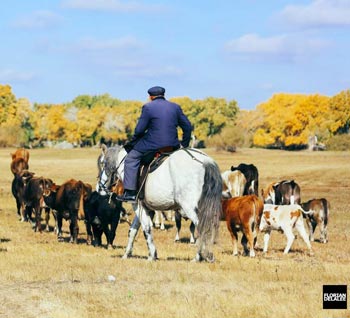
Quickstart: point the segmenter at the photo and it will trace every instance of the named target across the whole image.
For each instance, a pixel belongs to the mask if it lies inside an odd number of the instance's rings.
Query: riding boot
[[[125,202],[135,203],[136,201],[137,191],[135,190],[131,190],[125,189],[123,195],[119,196],[118,194],[116,197],[116,199],[120,201]]]

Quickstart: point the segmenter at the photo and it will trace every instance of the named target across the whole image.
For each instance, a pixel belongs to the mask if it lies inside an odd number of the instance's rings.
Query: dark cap
[[[154,86],[156,87],[153,87],[148,90],[148,94],[151,96],[163,96],[165,92],[165,89],[164,88],[159,86]]]

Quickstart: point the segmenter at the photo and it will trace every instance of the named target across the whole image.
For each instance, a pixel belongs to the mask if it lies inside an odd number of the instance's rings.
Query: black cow
[[[259,195],[259,177],[258,170],[255,165],[251,164],[240,163],[237,167],[231,166],[231,171],[239,170],[243,173],[246,179],[246,183],[244,189],[243,195],[247,195],[252,194]]]
[[[28,218],[25,212],[24,195],[26,185],[29,179],[30,180],[34,175],[34,173],[27,170],[23,170],[20,174],[15,174],[12,182],[11,189],[13,196],[15,197],[17,209],[17,213],[23,223],[23,221],[28,221]]]
[[[59,241],[63,241],[62,226],[63,218],[67,220],[70,219],[70,243],[77,243],[78,234],[79,232],[78,219],[82,220],[86,219],[85,218],[84,206],[89,199],[92,192],[92,188],[90,184],[84,183],[79,180],[72,179],[67,181],[58,187],[56,185],[56,191],[54,204],[51,205],[52,208],[56,210],[57,226],[57,235]],[[47,201],[51,201],[48,198]],[[51,192],[53,189],[51,187]]]
[[[94,237],[94,246],[102,246],[102,235],[104,232],[107,242],[107,249],[113,247],[113,243],[116,235],[116,231],[119,223],[121,212],[126,210],[122,206],[122,202],[117,200],[115,193],[107,194],[102,195],[95,190],[91,195],[87,205],[86,206],[85,214],[87,226],[92,226]]]

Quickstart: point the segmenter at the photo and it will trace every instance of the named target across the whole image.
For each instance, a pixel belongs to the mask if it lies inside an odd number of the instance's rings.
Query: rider
[[[143,105],[141,115],[138,121],[131,141],[123,146],[128,153],[125,160],[124,167],[124,191],[123,195],[117,196],[117,200],[135,202],[137,194],[137,177],[142,156],[147,152],[151,151],[155,151],[165,147],[172,147],[174,150],[180,147],[188,147],[191,138],[192,126],[190,122],[183,112],[180,106],[165,99],[164,95],[166,90],[162,87],[156,86],[148,90],[149,97],[151,101]],[[179,143],[177,129],[178,125],[182,129],[183,135],[182,141]]]

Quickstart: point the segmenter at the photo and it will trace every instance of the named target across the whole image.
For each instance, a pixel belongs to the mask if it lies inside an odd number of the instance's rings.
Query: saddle
[[[150,151],[144,154],[141,159],[141,163],[138,176],[138,199],[144,199],[144,187],[148,174],[154,171],[161,166],[161,165],[173,152],[177,151],[180,147],[174,147],[170,146],[168,147],[164,147],[159,149],[155,151]]]

